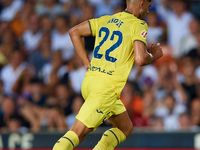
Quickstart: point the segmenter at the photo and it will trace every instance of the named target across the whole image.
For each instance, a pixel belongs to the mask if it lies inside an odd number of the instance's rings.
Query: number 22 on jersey
[[[120,31],[113,31],[111,36],[110,41],[113,41],[115,36],[119,37],[118,38],[117,42],[113,44],[110,48],[105,51],[105,57],[106,61],[108,61],[114,63],[117,59],[117,58],[109,56],[110,54],[110,52],[114,51],[116,49],[122,44],[123,36],[122,32]],[[103,54],[98,53],[100,49],[100,48],[104,43],[105,42],[107,41],[110,34],[110,30],[106,27],[102,27],[99,31],[99,37],[103,36],[102,35],[102,32],[105,32],[105,35],[102,40],[99,44],[99,45],[95,47],[94,52],[94,58],[99,59],[101,59],[103,56]]]

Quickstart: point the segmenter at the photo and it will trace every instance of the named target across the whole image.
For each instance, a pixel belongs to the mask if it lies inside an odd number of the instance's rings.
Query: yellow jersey
[[[94,55],[91,61],[90,66],[88,70],[84,76],[103,76],[108,79],[112,85],[119,97],[122,90],[127,80],[129,74],[133,66],[135,58],[134,53],[134,41],[138,40],[142,42],[146,45],[146,39],[148,31],[148,27],[145,21],[139,19],[132,14],[126,11],[109,16],[103,16],[99,18],[88,20],[91,28],[92,36],[96,36],[94,50]]]

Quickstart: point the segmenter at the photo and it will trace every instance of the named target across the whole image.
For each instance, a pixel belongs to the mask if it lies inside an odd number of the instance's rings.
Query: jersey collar
[[[134,17],[138,19],[140,18],[138,18],[135,16],[130,12],[126,10],[122,11],[129,14],[130,14]],[[140,20],[141,20],[142,19],[140,19]]]
[[[129,14],[130,14],[135,17],[138,18],[135,16],[130,12],[126,10],[122,11]]]
[[[128,13],[133,15],[133,14],[126,10],[124,10],[124,12]]]

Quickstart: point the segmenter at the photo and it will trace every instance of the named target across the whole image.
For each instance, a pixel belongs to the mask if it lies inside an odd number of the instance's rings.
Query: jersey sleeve
[[[96,36],[96,32],[97,28],[96,30],[97,26],[98,19],[91,19],[89,20],[88,20],[90,27],[91,33],[92,31],[92,36]]]
[[[146,22],[145,21],[143,22],[138,22],[134,25],[133,34],[133,41],[140,41],[144,43],[146,46],[147,44],[146,40],[148,33],[148,27]]]

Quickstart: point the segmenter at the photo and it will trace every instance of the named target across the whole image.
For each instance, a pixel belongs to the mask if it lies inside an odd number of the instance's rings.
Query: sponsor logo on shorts
[[[106,117],[104,118],[102,123],[106,121],[107,118],[108,120],[108,116],[110,113],[111,112],[107,113]]]
[[[103,114],[103,112],[98,110],[99,109],[95,110],[98,112],[96,113],[99,113]]]

